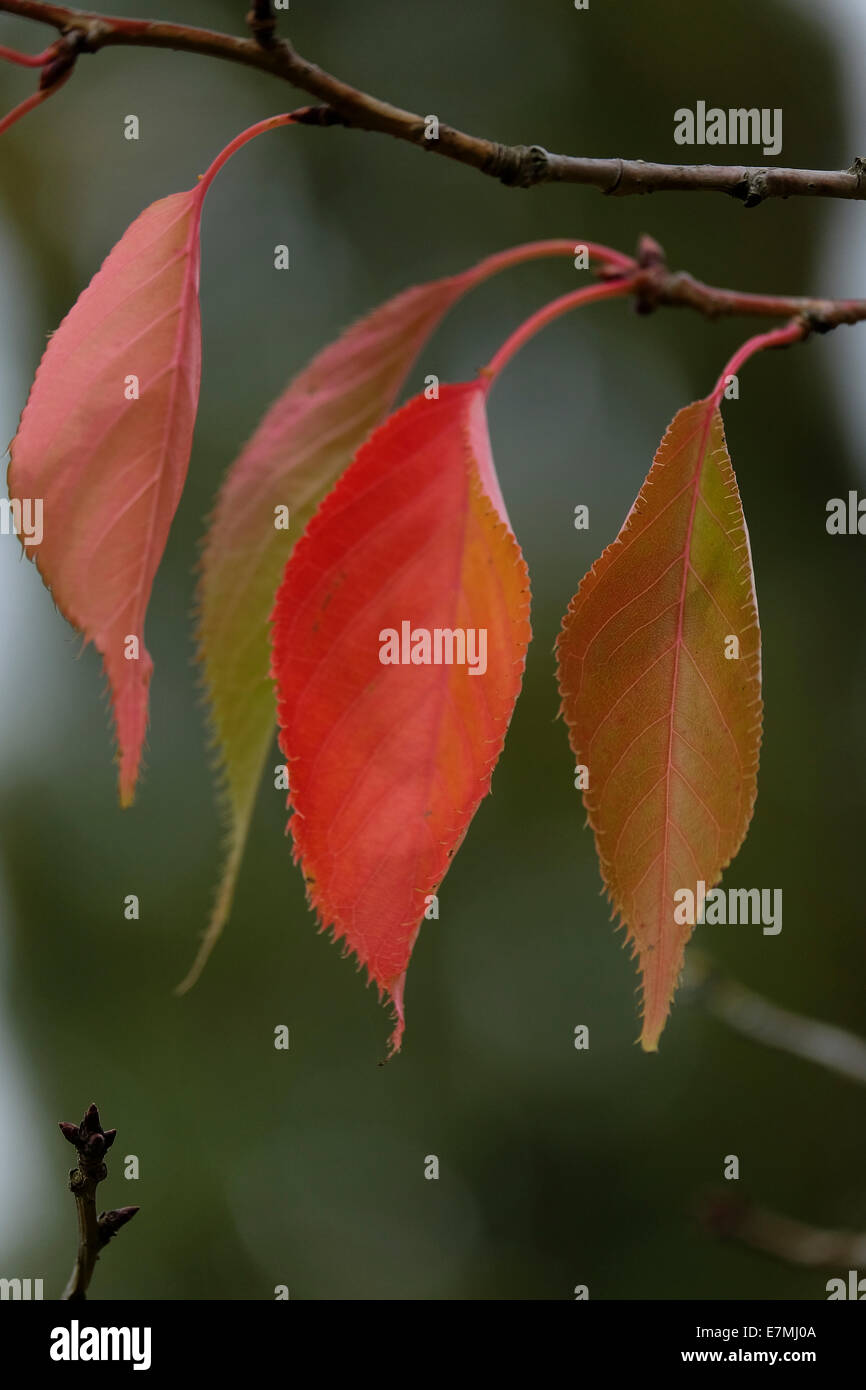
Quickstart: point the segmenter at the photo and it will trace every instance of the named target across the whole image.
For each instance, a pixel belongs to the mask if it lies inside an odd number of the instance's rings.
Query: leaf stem
[[[603,273],[606,266],[621,272],[637,270],[637,262],[632,256],[598,243],[567,239],[549,239],[530,242],[492,254],[479,263],[477,269],[486,275],[532,260],[563,255],[574,256],[578,249],[586,250],[591,261],[600,263]]]
[[[6,114],[0,121],[0,136],[20,119],[56,92],[68,78],[69,72],[55,81],[50,87],[40,88]]]
[[[296,112],[289,112],[267,118],[249,127],[233,139],[217,156],[206,171],[200,178],[198,186],[199,195],[203,197],[218,172],[241,147],[259,135],[295,122]]]
[[[503,368],[532,337],[551,322],[574,309],[595,301],[622,296],[631,293],[639,283],[639,274],[634,274],[601,282],[570,292],[552,301],[533,314],[510,335],[480,374],[487,379],[487,391]]]
[[[25,54],[13,49],[0,45],[0,60],[5,60],[13,63],[32,68],[42,67],[56,55],[56,44],[52,44],[40,54],[34,55]]]
[[[739,370],[753,355],[767,348],[786,346],[805,337],[809,330],[808,324],[800,319],[794,319],[782,327],[749,338],[737,351],[725,366],[710,397],[714,405],[718,405],[722,398],[729,377],[737,374]]]

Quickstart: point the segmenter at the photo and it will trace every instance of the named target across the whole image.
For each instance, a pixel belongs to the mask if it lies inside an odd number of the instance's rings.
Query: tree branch
[[[86,1299],[88,1287],[101,1250],[140,1209],[132,1206],[109,1211],[97,1216],[96,1195],[98,1184],[108,1176],[104,1156],[116,1138],[116,1130],[103,1131],[96,1105],[92,1103],[79,1126],[64,1122],[59,1126],[66,1139],[75,1146],[78,1153],[78,1166],[70,1171],[69,1185],[76,1202],[79,1232],[78,1247],[74,1268],[62,1297],[65,1301],[82,1301]]]
[[[736,316],[785,318],[801,323],[804,338],[811,332],[826,333],[841,325],[853,325],[866,320],[866,300],[834,300],[809,297],[762,295],[710,286],[696,279],[686,272],[673,272],[667,266],[663,250],[653,238],[644,235],[640,241],[637,260],[625,258],[605,263],[602,256],[599,276],[606,280],[628,278],[631,282],[630,290],[639,313],[647,314],[662,306],[692,309],[711,319]],[[597,248],[599,255],[607,248]]]
[[[818,1228],[759,1206],[746,1199],[726,1193],[718,1193],[705,1200],[700,1213],[702,1224],[715,1235],[738,1242],[788,1263],[810,1268],[830,1269],[838,1271],[861,1267],[866,1260],[866,1233]]]
[[[860,1084],[866,1084],[866,1040],[841,1028],[784,1009],[726,975],[700,954],[694,954],[687,971],[687,985],[706,1010],[746,1037],[814,1063]]]
[[[857,157],[849,169],[831,171],[735,165],[672,165],[617,158],[592,158],[551,153],[539,145],[509,146],[467,134],[440,122],[437,139],[428,138],[425,118],[364,93],[302,58],[287,39],[277,37],[271,3],[252,0],[248,21],[254,37],[237,37],[180,24],[118,18],[33,0],[0,0],[0,11],[51,25],[75,43],[78,52],[93,53],[111,46],[166,48],[239,63],[271,74],[314,96],[324,106],[308,110],[305,122],[322,126],[338,125],[386,134],[467,165],[508,185],[526,188],[546,183],[561,182],[588,185],[614,196],[666,191],[710,191],[726,193],[752,208],[769,198],[803,196],[866,200],[866,160]]]

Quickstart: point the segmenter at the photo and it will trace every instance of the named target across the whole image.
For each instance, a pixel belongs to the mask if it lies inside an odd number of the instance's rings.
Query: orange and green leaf
[[[575,758],[589,770],[584,799],[608,893],[638,957],[643,985],[643,1047],[655,1051],[675,992],[691,927],[675,921],[675,891],[716,884],[744,839],[754,806],[761,730],[760,634],[748,534],[715,396],[680,410],[669,428],[642,489],[619,534],[583,580],[565,618],[557,647],[562,708]],[[739,658],[726,657],[730,637],[737,637]]]

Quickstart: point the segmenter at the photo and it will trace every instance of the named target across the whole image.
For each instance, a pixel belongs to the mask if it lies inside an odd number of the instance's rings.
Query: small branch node
[[[277,20],[270,0],[252,0],[251,7],[246,16],[246,24],[257,43],[264,49],[270,48],[274,43]]]
[[[293,112],[294,123],[308,125],[327,127],[347,124],[346,119],[330,105],[324,104],[318,104],[299,108]]]
[[[817,307],[805,310],[797,316],[798,320],[803,326],[804,338],[813,333],[820,334],[828,333],[838,326],[838,322],[834,322],[828,315],[826,311]]]
[[[135,1216],[140,1209],[137,1205],[122,1208],[100,1213],[97,1224],[100,1238],[100,1247],[103,1248],[120,1230],[125,1225]]]
[[[96,52],[114,33],[110,23],[97,17],[83,16],[79,20],[70,23],[62,32],[61,41],[74,47],[75,54]]]
[[[768,169],[756,169],[750,171],[745,180],[745,195],[742,200],[746,209],[758,206],[768,195]]]
[[[847,172],[855,177],[857,181],[857,193],[859,194],[861,189],[863,177],[866,172],[866,158],[856,156]]]
[[[666,268],[666,255],[660,244],[652,237],[644,233],[640,238],[638,244],[638,264],[643,269],[649,269]]]
[[[524,146],[507,146],[490,141],[490,152],[482,167],[483,171],[495,177],[506,186],[528,188],[545,181],[548,176],[550,157],[546,149],[538,145]]]
[[[665,253],[660,244],[651,236],[644,234],[639,238],[637,261],[641,273],[634,297],[635,311],[640,315],[647,315],[655,311],[664,300],[666,289],[670,282],[677,278],[668,271]]]
[[[618,158],[617,163],[618,167],[616,176],[611,186],[603,190],[605,196],[612,196],[616,194],[622,183],[624,171],[624,162],[622,158]]]

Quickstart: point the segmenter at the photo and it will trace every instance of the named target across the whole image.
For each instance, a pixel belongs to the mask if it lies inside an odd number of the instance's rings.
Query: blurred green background
[[[797,1269],[712,1237],[695,1217],[701,1195],[722,1186],[724,1155],[740,1155],[740,1192],[819,1226],[865,1227],[863,1097],[850,1082],[731,1033],[683,995],[654,1057],[637,1049],[636,973],[610,924],[555,696],[552,649],[562,613],[586,569],[618,530],[674,411],[704,393],[748,328],[667,310],[641,320],[625,302],[591,309],[554,325],[528,347],[490,403],[493,443],[505,497],[533,576],[535,637],[522,696],[492,788],[441,891],[441,920],[423,926],[408,978],[405,1050],[382,1069],[389,1018],[309,915],[284,832],[283,796],[266,779],[229,929],[192,995],[173,997],[208,915],[221,851],[191,632],[196,547],[223,472],[286,380],[348,322],[410,283],[457,271],[499,247],[538,237],[594,238],[630,251],[644,230],[662,241],[672,262],[711,282],[775,292],[864,294],[862,207],[801,199],[748,210],[716,194],[613,199],[570,185],[520,192],[381,136],[315,128],[271,133],[240,153],[209,195],[203,234],[203,391],[188,485],[155,588],[146,635],[155,663],[147,775],[131,812],[118,810],[100,663],[59,617],[13,537],[0,537],[0,1034],[5,1142],[0,1147],[0,1275],[42,1277],[56,1298],[72,1264],[76,1218],[64,1181],[71,1154],[55,1127],[94,1100],[119,1135],[103,1204],[143,1207],[96,1271],[95,1298],[268,1299],[280,1283],[301,1299],[569,1299],[579,1283],[595,1298],[823,1298],[828,1273]],[[866,758],[862,539],[826,536],[825,502],[864,482],[862,373],[849,365],[859,328],[754,361],[725,420],[751,533],[764,635],[766,726],[756,818],[727,884],[784,888],[783,933],[705,927],[704,948],[734,976],[786,1006],[864,1033],[862,835]],[[783,164],[841,168],[866,146],[846,84],[865,18],[852,6],[621,0],[576,12],[567,0],[296,3],[281,22],[303,55],[380,96],[502,142],[539,142],[551,150],[677,161],[672,112],[697,101],[784,109]],[[11,437],[44,341],[128,224],[150,200],[189,186],[226,141],[251,122],[309,99],[266,76],[180,53],[115,49],[82,59],[68,87],[4,136],[0,150],[0,427]],[[422,357],[409,389],[431,370],[452,381],[473,372],[526,313],[575,283],[568,261],[513,270],[463,301]],[[112,10],[243,31],[244,0],[113,0]],[[0,15],[0,41],[36,52],[51,32]],[[31,91],[33,74],[3,66],[0,111]],[[705,156],[762,163],[761,152],[719,149]],[[292,271],[273,272],[273,246],[291,246]],[[573,530],[576,503],[590,505],[590,532]],[[125,1154],[139,1155],[141,1179],[123,1180]],[[141,920],[123,919],[127,893],[140,895]],[[126,114],[140,116],[140,141],[122,138]],[[291,1051],[274,1051],[273,1031],[290,1026]],[[573,1049],[578,1023],[590,1026],[590,1051]],[[422,1176],[428,1154],[440,1158],[439,1182]]]

